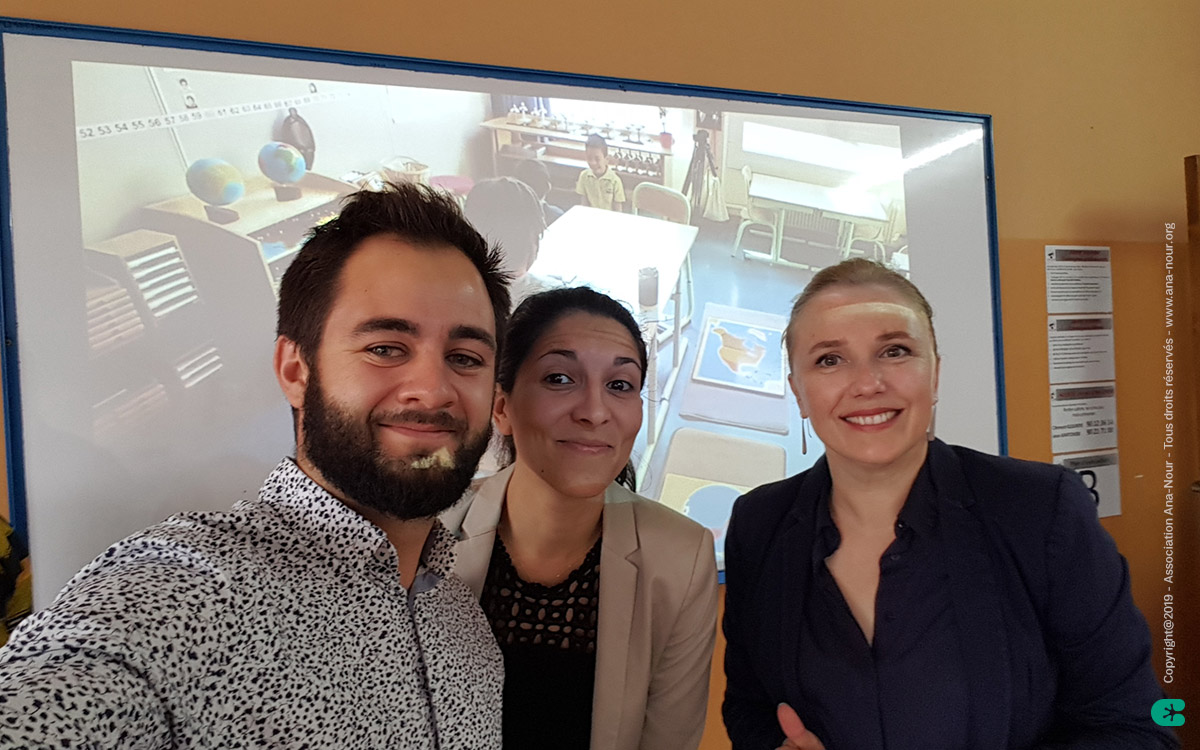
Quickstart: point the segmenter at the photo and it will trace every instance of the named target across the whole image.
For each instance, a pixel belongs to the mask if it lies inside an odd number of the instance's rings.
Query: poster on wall
[[[1111,250],[1107,247],[1047,245],[1045,249],[1046,286],[1050,374],[1051,447],[1055,462],[1077,471],[1094,498],[1101,517],[1120,514],[1119,468],[1116,449],[1118,445],[1113,322]]]
[[[1067,246],[1047,245],[1046,250],[1047,310],[1050,314],[1093,313],[1113,313],[1110,251],[1109,247]]]
[[[1078,473],[1094,502],[1099,516],[1104,517],[1121,514],[1121,505],[1119,455],[1116,450],[1078,453],[1069,455],[1054,455],[1053,463],[1059,464]]]
[[[1050,316],[1048,323],[1049,360],[1050,382],[1054,384],[1078,382],[1111,381],[1115,378],[1113,326],[1112,316]]]
[[[1057,385],[1050,388],[1051,412],[1051,450],[1055,454],[1117,447],[1116,410],[1116,389],[1113,383],[1089,384]]]

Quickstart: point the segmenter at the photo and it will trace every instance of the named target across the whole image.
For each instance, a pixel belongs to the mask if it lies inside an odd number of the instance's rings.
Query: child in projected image
[[[608,166],[608,147],[606,141],[599,135],[593,134],[588,136],[585,149],[586,160],[589,168],[581,173],[576,186],[576,193],[584,197],[587,205],[607,210],[622,211],[625,198],[623,184],[619,176]]]

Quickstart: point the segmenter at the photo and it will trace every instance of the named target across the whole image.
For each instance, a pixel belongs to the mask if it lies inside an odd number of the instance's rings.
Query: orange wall
[[[1161,238],[1163,222],[1176,222],[1177,259],[1182,259],[1185,236],[1182,157],[1200,151],[1200,43],[1200,4],[1192,0],[1163,0],[1150,4],[1116,0],[1045,2],[963,3],[952,0],[860,4],[765,0],[726,4],[621,0],[586,6],[543,0],[508,3],[257,2],[226,0],[178,4],[144,0],[0,0],[2,15],[498,65],[737,88],[978,113],[993,115],[1011,454],[1049,460],[1044,274],[1040,252],[1044,243],[1111,244],[1113,250],[1123,515],[1105,522],[1131,563],[1135,597],[1153,624],[1161,597],[1161,388]],[[1191,658],[1172,694],[1195,700],[1200,659]],[[1191,466],[1176,476],[1184,486],[1199,476],[1194,417],[1184,447]],[[1175,527],[1185,530],[1184,549],[1198,547],[1195,509]],[[727,747],[713,722],[705,747]],[[1194,602],[1181,602],[1194,629]],[[1182,558],[1194,580],[1196,559]],[[1182,507],[1196,503],[1180,492]]]

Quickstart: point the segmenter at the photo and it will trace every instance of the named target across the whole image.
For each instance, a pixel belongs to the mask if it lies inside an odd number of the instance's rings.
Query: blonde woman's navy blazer
[[[1127,564],[1099,523],[1093,499],[1075,474],[1061,467],[998,457],[933,441],[927,459],[936,494],[938,555],[943,556],[967,686],[969,747],[975,750],[1019,748],[1176,748],[1174,735],[1150,721],[1150,708],[1162,695],[1151,667],[1149,630],[1131,598]],[[812,578],[815,509],[832,482],[824,456],[808,472],[752,490],[736,502],[726,540],[726,693],[722,713],[735,750],[775,750],[784,740],[775,718],[777,704],[790,703],[829,750],[848,750],[818,713],[807,716],[798,681],[800,607]]]

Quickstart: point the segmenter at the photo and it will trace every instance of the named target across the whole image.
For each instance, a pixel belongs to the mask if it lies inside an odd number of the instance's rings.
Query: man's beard
[[[383,452],[373,428],[378,415],[357,418],[327,401],[314,368],[306,388],[303,413],[303,454],[329,483],[341,492],[345,499],[400,520],[431,518],[452,506],[468,487],[491,436],[491,422],[475,434],[467,433],[467,425],[444,412],[405,411],[387,415],[383,422],[428,424],[453,429],[465,436],[460,446],[452,452],[447,466],[444,452],[392,457]]]

